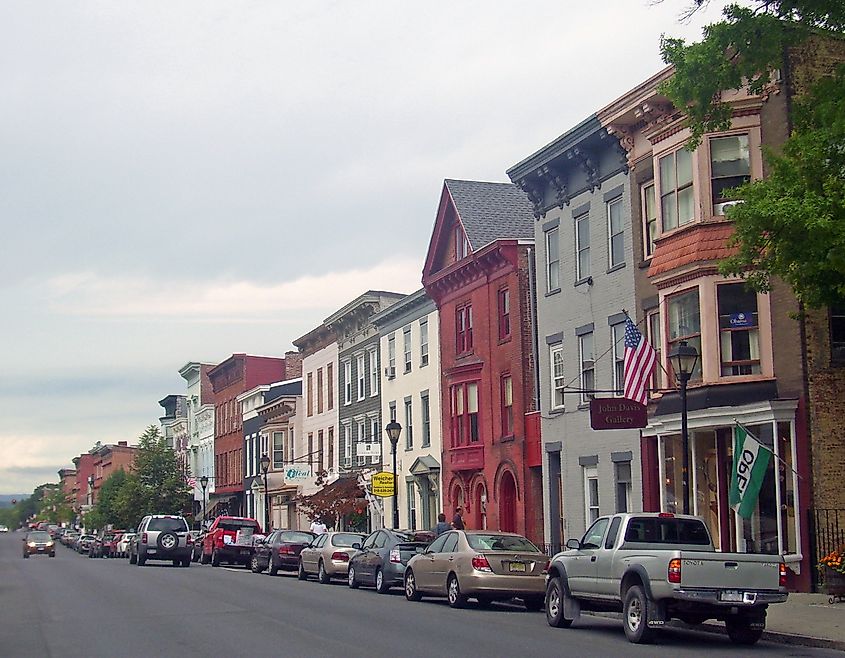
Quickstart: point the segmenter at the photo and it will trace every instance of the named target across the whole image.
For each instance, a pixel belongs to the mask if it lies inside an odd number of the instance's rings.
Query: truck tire
[[[653,635],[653,631],[648,626],[648,616],[650,603],[642,588],[638,585],[634,585],[627,590],[623,608],[623,620],[625,635],[629,642],[640,644],[648,643]]]
[[[572,621],[565,618],[563,614],[564,608],[563,600],[565,595],[562,583],[560,577],[555,577],[551,578],[547,587],[545,605],[547,622],[550,626],[558,628],[567,628],[571,626]]]
[[[737,616],[726,618],[725,623],[727,633],[732,643],[739,645],[750,646],[755,644],[761,638],[764,628],[751,628],[749,619],[743,616],[737,615]]]

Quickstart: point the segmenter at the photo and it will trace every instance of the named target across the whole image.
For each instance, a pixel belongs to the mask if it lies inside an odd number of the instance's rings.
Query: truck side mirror
[[[579,540],[573,538],[566,541],[566,548],[574,550],[580,550],[581,544]]]

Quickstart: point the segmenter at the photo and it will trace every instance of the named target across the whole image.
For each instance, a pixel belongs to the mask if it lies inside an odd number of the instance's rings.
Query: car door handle
[[[592,562],[596,562],[597,560],[597,556],[591,556],[590,561]]]
[[[454,557],[449,557],[449,559],[447,559],[451,562],[454,561]]]

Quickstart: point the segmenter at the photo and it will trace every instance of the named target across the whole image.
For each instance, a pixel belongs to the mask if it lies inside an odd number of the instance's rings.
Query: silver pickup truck
[[[601,517],[591,525],[581,540],[569,539],[566,550],[552,557],[548,569],[546,592],[546,612],[548,624],[555,627],[568,627],[583,610],[623,612],[624,632],[631,643],[648,642],[654,630],[673,618],[695,625],[709,619],[724,620],[729,638],[736,644],[751,645],[758,641],[765,627],[766,611],[769,604],[787,601],[786,566],[781,556],[716,552],[704,522],[697,517],[660,513],[639,513]]]

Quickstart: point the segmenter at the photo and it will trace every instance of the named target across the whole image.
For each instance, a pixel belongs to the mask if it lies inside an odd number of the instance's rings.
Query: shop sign
[[[284,471],[285,475],[285,482],[293,482],[306,480],[311,477],[311,471],[310,467],[304,466],[287,466]]]
[[[371,479],[371,493],[376,496],[383,497],[392,497],[394,494],[394,477],[392,473],[383,471],[373,475]]]
[[[598,430],[642,428],[647,427],[647,407],[637,402],[623,398],[598,398],[590,400],[591,429]]]

